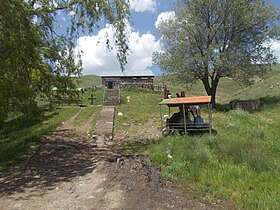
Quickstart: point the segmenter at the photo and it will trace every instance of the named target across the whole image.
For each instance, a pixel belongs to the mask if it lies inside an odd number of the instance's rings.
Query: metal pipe
[[[187,134],[186,123],[186,117],[185,108],[185,104],[183,104],[183,112],[184,124],[184,128],[185,136]]]
[[[163,124],[162,111],[161,104],[160,106],[160,113],[161,125],[162,135],[163,137]]]
[[[170,106],[168,106],[169,110],[169,113],[168,114],[170,118]]]
[[[209,133],[211,136],[212,132],[212,104],[208,103],[208,107],[209,119]]]

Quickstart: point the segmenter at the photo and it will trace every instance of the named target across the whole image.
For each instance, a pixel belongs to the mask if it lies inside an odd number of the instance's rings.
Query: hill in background
[[[280,64],[276,64],[278,65],[273,66],[272,71],[269,72],[261,77],[257,79],[255,83],[249,86],[241,86],[236,82],[229,78],[222,78],[218,86],[217,95],[217,102],[223,104],[235,99],[258,99],[264,97],[271,97],[280,96]],[[186,91],[188,96],[201,95],[207,95],[204,89],[202,82],[198,81],[189,87],[185,84],[179,83],[174,75],[166,75],[155,77],[155,84],[166,84],[168,88],[174,96],[178,92],[182,90]]]
[[[101,84],[101,77],[100,77],[96,75],[83,75],[85,76],[75,77],[73,79],[74,81],[77,86],[83,88],[95,86],[100,86]]]
[[[257,99],[263,97],[274,97],[280,95],[280,64],[273,66],[272,71],[264,75],[256,81],[253,85],[247,86],[241,86],[233,80],[229,78],[222,78],[220,81],[217,92],[217,102],[223,104],[235,99]],[[206,95],[203,85],[201,81],[199,81],[188,87],[186,84],[179,83],[174,75],[163,75],[161,76],[156,76],[154,80],[154,84],[160,86],[166,84],[168,88],[171,92],[174,97],[177,92],[183,91],[182,90],[186,91],[187,96]],[[85,87],[100,86],[101,84],[101,77],[94,75],[84,75],[73,79],[78,87],[87,88]]]

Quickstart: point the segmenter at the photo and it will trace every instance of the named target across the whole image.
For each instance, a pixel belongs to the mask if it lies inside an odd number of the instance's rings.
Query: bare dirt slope
[[[122,147],[111,140],[105,141],[102,147],[98,147],[91,138],[88,137],[87,132],[91,123],[87,123],[88,129],[84,126],[80,129],[74,129],[72,125],[76,115],[63,125],[57,128],[52,134],[42,137],[40,146],[31,150],[26,156],[24,162],[19,166],[10,168],[8,171],[0,173],[0,209],[81,209],[215,209],[219,208],[223,209],[223,204],[216,205],[210,204],[206,199],[204,203],[193,201],[194,192],[183,191],[173,186],[162,179],[159,170],[151,164],[148,158],[143,156],[118,154],[111,148]]]

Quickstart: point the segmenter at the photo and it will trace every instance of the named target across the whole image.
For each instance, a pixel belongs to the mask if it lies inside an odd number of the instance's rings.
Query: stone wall
[[[250,112],[254,111],[258,109],[260,105],[260,100],[234,100],[230,102],[231,108],[232,109],[239,109]]]
[[[149,76],[147,77],[143,76],[141,77],[102,77],[102,85],[108,87],[108,85],[111,81],[113,83],[113,87],[116,88],[118,87],[123,88],[130,88],[132,87],[146,89],[153,89],[153,79],[154,77]]]

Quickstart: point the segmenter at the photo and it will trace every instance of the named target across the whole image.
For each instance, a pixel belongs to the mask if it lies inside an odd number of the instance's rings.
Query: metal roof
[[[199,104],[206,104],[211,102],[211,96],[195,96],[191,97],[186,97],[176,98],[164,99],[158,104],[162,105],[175,106],[183,104],[190,104],[194,105]]]
[[[126,70],[122,72],[121,70],[117,70],[105,72],[102,74],[98,76],[105,77],[128,77],[145,76],[154,76],[153,72],[152,71],[147,69],[148,70]]]

